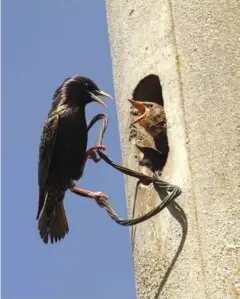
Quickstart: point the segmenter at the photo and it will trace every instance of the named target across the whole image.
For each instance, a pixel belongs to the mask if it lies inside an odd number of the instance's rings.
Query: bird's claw
[[[104,201],[107,200],[108,200],[108,196],[101,192],[98,192],[94,193],[94,198],[100,207],[104,207]]]
[[[101,159],[101,158],[97,156],[96,150],[105,150],[105,146],[103,145],[97,145],[91,148],[86,152],[86,156],[88,159],[92,159],[95,163],[98,163]]]
[[[86,153],[87,155],[91,155],[92,152],[95,152],[95,150],[105,150],[105,145],[97,145],[89,149]]]
[[[92,153],[88,155],[87,158],[92,160],[96,163],[98,163],[101,159],[102,158],[98,157],[96,152],[94,151],[92,152],[90,152]]]
[[[96,200],[101,198],[108,199],[108,196],[101,192],[96,192],[94,193],[93,194],[93,198],[96,199]]]

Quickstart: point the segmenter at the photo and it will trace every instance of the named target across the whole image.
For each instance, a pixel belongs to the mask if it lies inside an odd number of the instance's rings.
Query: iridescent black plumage
[[[67,234],[69,230],[63,202],[64,197],[66,190],[72,187],[74,180],[79,180],[82,175],[86,158],[87,136],[87,127],[85,115],[85,105],[95,100],[101,104],[104,104],[96,95],[109,96],[100,91],[96,84],[88,78],[78,76],[74,76],[65,80],[55,93],[53,99],[52,107],[45,122],[41,138],[39,157],[38,177],[39,187],[39,204],[37,216],[39,220],[38,228],[42,239],[47,244],[49,237],[52,243],[62,239]]]

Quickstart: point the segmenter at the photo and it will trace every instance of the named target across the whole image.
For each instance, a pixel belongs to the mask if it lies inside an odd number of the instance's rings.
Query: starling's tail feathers
[[[38,226],[39,231],[40,235],[44,242],[44,243],[48,243],[48,239],[49,240],[53,243],[59,241],[65,237],[69,230],[64,206],[63,202],[64,192],[62,195],[62,199],[57,198],[58,200],[55,199],[51,197],[51,199],[47,196],[44,206],[40,215]]]

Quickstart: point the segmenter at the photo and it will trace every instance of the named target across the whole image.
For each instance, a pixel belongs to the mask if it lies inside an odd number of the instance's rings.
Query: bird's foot
[[[92,197],[91,195],[91,197],[97,200],[101,198],[108,199],[108,196],[101,192],[91,192]]]
[[[108,196],[101,192],[95,192],[94,194],[93,192],[94,198],[99,206],[102,207],[104,207],[104,201],[107,200],[108,200]]]
[[[86,197],[92,198],[96,200],[96,201],[100,207],[104,207],[104,201],[108,200],[108,196],[101,192],[92,192],[87,190],[81,189],[76,187],[74,183],[73,183],[71,188],[70,190],[74,193],[81,196]]]
[[[72,192],[78,195],[80,195],[84,197],[87,197],[92,198],[96,200],[98,200],[102,198],[102,199],[106,199],[107,201],[108,197],[108,196],[101,192],[94,192],[83,189],[76,187],[75,183],[72,183],[72,185],[70,189]]]
[[[101,158],[97,156],[96,150],[105,150],[105,146],[103,145],[97,145],[89,149],[86,153],[86,159],[91,159],[96,163],[98,163],[101,159]]]

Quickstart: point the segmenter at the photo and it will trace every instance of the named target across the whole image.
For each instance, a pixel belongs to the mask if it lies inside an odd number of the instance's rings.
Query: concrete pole
[[[140,80],[150,74],[158,75],[161,81],[168,124],[168,136],[170,152],[162,177],[166,181],[181,186],[183,193],[176,202],[182,207],[173,204],[168,210],[131,230],[137,295],[139,299],[157,298],[186,299],[221,299],[240,298],[240,245],[239,164],[239,136],[240,60],[240,0],[107,0],[107,14],[119,124],[124,165],[143,171],[147,170],[138,166],[139,154],[135,146],[141,138],[139,133],[132,130],[130,124],[132,118],[127,98],[131,98],[133,90]],[[140,186],[136,200],[135,217],[143,214],[159,202],[159,197],[152,187]],[[136,182],[133,178],[126,178],[126,189],[129,218],[133,216],[134,195]]]

